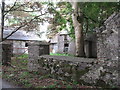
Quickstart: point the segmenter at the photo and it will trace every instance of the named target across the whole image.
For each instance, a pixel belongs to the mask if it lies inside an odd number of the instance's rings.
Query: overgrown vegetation
[[[42,76],[40,72],[35,72],[37,71],[32,72],[28,71],[27,68],[27,63],[28,63],[27,59],[27,55],[23,55],[19,56],[19,58],[12,58],[11,65],[12,66],[3,66],[2,69],[3,67],[3,72],[2,77],[8,81],[13,83],[14,84],[24,88],[97,88],[93,85],[88,84],[84,83],[84,85],[82,80],[80,80],[79,84],[81,81],[81,85],[80,83],[79,85],[77,81],[72,82],[68,82],[66,81],[53,79],[51,75],[49,74],[43,75]],[[83,72],[79,72],[79,73],[84,74],[84,70]],[[100,84],[103,85],[103,86],[100,87],[105,87],[104,86],[104,84]],[[109,86],[105,86],[106,89],[106,87],[109,88]],[[99,85],[97,86],[99,87]],[[111,86],[110,88],[112,88]],[[98,88],[100,89],[102,88],[100,88]]]
[[[27,58],[28,60],[28,55],[22,55],[18,57],[17,58],[13,57],[11,63],[11,65],[9,66],[3,66],[3,75],[2,73],[3,78],[10,82],[12,82],[14,84],[24,88],[84,88],[88,87],[91,88],[93,87],[86,86],[82,86],[78,84],[75,84],[73,81],[73,83],[60,80],[58,80],[52,79],[51,75],[47,74],[49,75],[41,75],[40,72],[31,72],[27,70],[27,65],[28,61]]]

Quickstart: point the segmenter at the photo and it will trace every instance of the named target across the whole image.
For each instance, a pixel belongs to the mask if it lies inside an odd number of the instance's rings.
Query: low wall
[[[43,55],[45,56],[40,56],[38,60],[39,66],[39,72],[44,75],[49,74],[51,75],[51,77],[56,79],[70,81],[68,82],[73,82],[75,81],[79,83],[79,84],[88,85],[109,86],[117,86],[118,84],[118,78],[117,65],[117,61],[113,60],[114,61],[104,61],[106,62],[99,61],[95,59],[85,58],[70,57],[62,56],[57,56]]]
[[[90,68],[92,69],[87,73],[82,76],[81,79],[88,83],[95,85],[102,86],[106,86],[104,87],[109,86],[115,87],[113,86],[119,86],[119,80],[117,79],[119,79],[118,75],[119,77],[118,66],[118,60],[108,60],[102,61],[100,59],[96,65],[92,65],[94,66]]]
[[[2,64],[4,65],[8,65],[8,62],[11,62],[11,58],[13,53],[12,52],[12,44],[2,44],[2,52],[3,50],[2,55]]]
[[[38,59],[37,61],[38,57],[39,56],[44,55],[48,55],[49,53],[49,44],[45,42],[34,41],[32,42],[28,42],[28,51],[29,55],[28,62],[28,70],[31,71],[38,71],[39,64],[38,63]]]
[[[54,78],[62,80],[65,80],[73,82],[74,81],[81,82],[80,77],[81,79],[81,75],[82,76],[90,70],[90,67],[94,64],[95,66],[96,62],[96,59],[86,59],[86,60],[83,58],[72,57],[64,56],[57,56],[43,55],[45,56],[40,56],[38,60],[39,65],[39,69],[41,73],[41,74],[46,75],[44,74],[49,74]]]

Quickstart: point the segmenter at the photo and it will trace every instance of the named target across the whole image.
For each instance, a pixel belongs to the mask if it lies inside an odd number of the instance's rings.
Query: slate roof
[[[13,34],[8,38],[6,39],[11,40],[18,40],[31,41],[41,41],[41,39],[35,35],[31,35],[22,30],[19,30]],[[4,38],[9,35],[12,31],[13,30],[4,30],[3,34],[3,38]]]

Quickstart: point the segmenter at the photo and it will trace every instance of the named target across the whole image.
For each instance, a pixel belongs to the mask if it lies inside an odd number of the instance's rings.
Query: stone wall
[[[2,45],[0,41],[0,66],[2,63]]]
[[[120,28],[120,20],[119,16],[120,18],[120,13],[115,13],[112,15],[105,21],[104,26],[103,26],[97,30],[97,38],[98,36],[97,45],[97,55],[98,59],[103,60],[118,60],[118,31]]]
[[[13,43],[13,54],[16,55],[24,54],[28,54],[28,47],[25,47],[25,45],[26,41],[24,41],[14,40]]]
[[[115,13],[112,15],[105,21],[104,26],[102,26],[98,29],[96,29],[97,37],[97,53],[98,61],[99,63],[95,65],[94,64],[92,68],[91,66],[91,70],[83,76],[82,75],[81,79],[88,83],[99,85],[101,84],[103,85],[107,84],[111,86],[118,86],[120,85],[119,82],[119,66],[118,68],[119,63],[118,52],[119,50],[118,39],[119,41],[118,36],[118,32],[120,28],[120,13]]]
[[[118,74],[119,76],[118,69],[118,65],[117,67],[118,61],[117,60],[113,60],[109,61],[111,60],[101,61],[100,59],[97,64],[92,66],[90,71],[81,77],[82,80],[87,83],[94,85],[101,86],[106,86],[104,87],[108,86],[112,86],[110,87],[116,86],[116,88],[119,84],[117,83],[119,82],[118,79]]]
[[[63,56],[57,56],[43,55],[45,56],[40,56],[38,60],[39,64],[39,69],[38,69],[41,74],[45,75],[50,74],[52,78],[58,79],[61,80],[65,80],[71,82],[72,82],[76,81],[80,83],[82,82],[80,78],[82,77],[80,76],[82,76],[89,71],[91,66],[96,64],[97,60],[95,59],[88,59],[75,57]]]
[[[28,64],[28,70],[33,71],[38,71],[39,64],[38,63],[38,56],[44,55],[48,55],[49,53],[49,44],[47,43],[35,41],[31,42],[28,42],[28,51],[29,55]]]
[[[53,78],[60,80],[65,80],[69,82],[76,82],[83,85],[90,85],[104,87],[109,87],[118,86],[118,71],[117,73],[118,66],[115,65],[118,63],[117,60],[106,61],[96,60],[98,59],[82,58],[73,57],[63,56],[56,56],[42,55],[44,56],[40,56],[38,60],[39,65],[38,70],[41,74],[45,75],[49,75],[48,74]]]
[[[58,34],[55,35],[51,40],[50,44],[51,43],[51,46],[52,48],[51,49],[52,49],[51,51],[51,53],[53,53],[53,51],[54,51],[55,53],[66,53],[71,55],[75,55],[75,40],[74,40],[68,34],[66,34],[68,36],[66,37],[67,38],[67,42],[64,39],[65,38],[65,35],[62,35],[58,33]],[[64,46],[65,43],[68,43],[68,52],[64,52],[65,51],[64,48],[66,47]],[[53,49],[54,49],[54,50]],[[53,51],[52,51],[53,50]]]
[[[12,44],[2,44],[2,52],[3,50],[2,55],[2,64],[4,65],[8,65],[8,62],[11,62],[11,58],[13,53],[12,54],[13,49],[12,48]]]

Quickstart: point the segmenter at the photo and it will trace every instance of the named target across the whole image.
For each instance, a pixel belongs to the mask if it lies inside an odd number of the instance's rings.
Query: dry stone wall
[[[13,49],[12,48],[12,44],[2,44],[2,64],[4,65],[8,65],[8,62],[11,62],[11,58],[13,53],[12,54]]]
[[[29,55],[28,64],[28,70],[33,71],[38,71],[39,64],[38,63],[38,57],[42,55],[48,55],[49,53],[49,44],[47,43],[35,41],[31,42],[28,42],[28,51]]]
[[[117,87],[118,85],[118,81],[119,83],[118,78],[118,74],[119,76],[118,69],[118,65],[117,67],[118,61],[116,60],[110,60],[112,61],[106,60],[108,61],[101,61],[103,62],[99,61],[98,60],[98,64],[92,66],[94,67],[91,67],[91,70],[80,78],[85,81],[87,83],[89,83],[95,85],[101,86],[108,85],[112,87],[113,86]]]
[[[39,66],[38,71],[43,75],[49,75],[53,78],[61,80],[65,80],[69,82],[76,82],[80,84],[87,85],[99,86],[106,87],[113,87],[113,86],[117,87],[118,85],[118,74],[117,69],[118,71],[118,66],[116,66],[118,62],[117,61],[117,60],[106,61],[96,60],[98,59],[82,58],[76,58],[65,56],[58,56],[42,55],[44,56],[40,56],[38,60]]]
[[[112,15],[105,21],[104,26],[103,26],[97,30],[97,38],[98,36],[97,40],[98,38],[97,43],[97,56],[99,60],[118,60],[118,49],[119,51],[118,46],[118,31],[120,28],[120,13],[115,13]]]
[[[50,76],[56,79],[69,81],[69,82],[71,81],[72,82],[76,81],[80,83],[82,82],[80,78],[90,70],[92,70],[89,68],[93,65],[97,64],[97,60],[95,59],[86,59],[86,60],[83,58],[72,57],[64,56],[57,56],[43,55],[45,56],[40,56],[38,60],[39,64],[39,72],[44,75],[48,74],[52,75]]]
[[[112,15],[105,21],[104,26],[103,26],[96,30],[97,34],[97,56],[99,63],[97,65],[93,65],[93,67],[91,67],[91,70],[83,76],[82,75],[81,79],[88,83],[90,83],[94,85],[95,84],[99,84],[97,85],[103,84],[101,85],[107,84],[111,86],[120,86],[119,81],[119,56],[117,55],[119,55],[118,51],[119,53],[118,32],[120,28],[120,13],[115,13]]]

